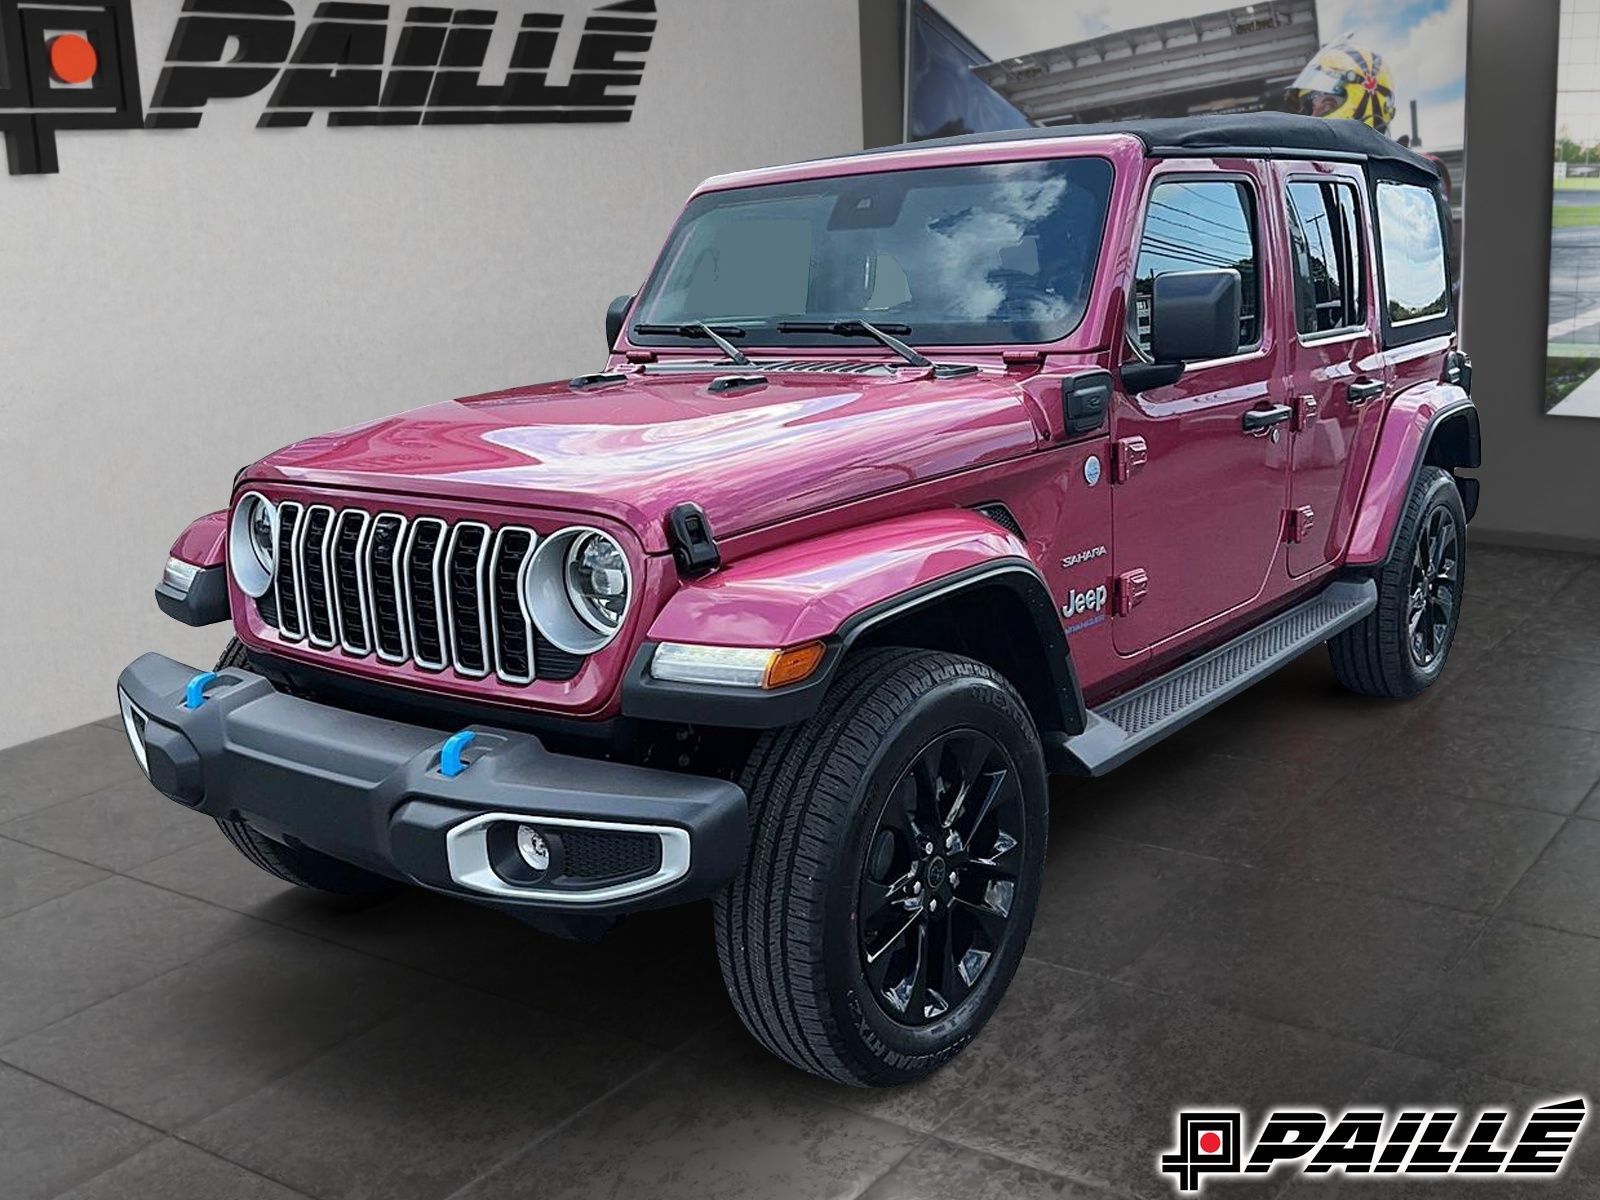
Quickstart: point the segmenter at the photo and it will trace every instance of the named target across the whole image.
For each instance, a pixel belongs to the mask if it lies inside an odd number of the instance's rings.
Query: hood
[[[1016,378],[992,372],[941,381],[922,371],[852,375],[773,372],[764,386],[719,395],[708,388],[719,372],[630,375],[624,382],[578,392],[565,382],[521,388],[443,403],[292,445],[264,459],[247,473],[248,479],[343,486],[441,498],[489,501],[609,516],[632,526],[650,552],[665,549],[663,517],[686,500],[702,506],[719,538],[1025,452],[1036,446],[1039,436]]]

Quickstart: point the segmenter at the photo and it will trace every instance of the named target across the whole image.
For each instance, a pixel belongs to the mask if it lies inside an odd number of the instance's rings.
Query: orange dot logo
[[[82,34],[66,33],[53,38],[49,43],[50,66],[53,77],[62,84],[79,85],[89,82],[94,76],[98,68],[98,56],[92,44]]]

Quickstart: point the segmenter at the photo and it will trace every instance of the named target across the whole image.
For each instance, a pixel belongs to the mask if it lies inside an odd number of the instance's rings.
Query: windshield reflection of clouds
[[[980,206],[969,207],[947,220],[931,220],[916,233],[914,249],[910,237],[888,238],[890,248],[902,264],[913,292],[942,298],[947,312],[963,319],[981,320],[1005,313],[1007,318],[1060,324],[1066,320],[1077,297],[1065,297],[1053,291],[1019,295],[1009,307],[1007,282],[999,276],[1002,250],[1019,247],[1031,229],[1057,209],[1068,189],[1068,180],[1059,178],[1040,181],[1012,181],[984,187]]]

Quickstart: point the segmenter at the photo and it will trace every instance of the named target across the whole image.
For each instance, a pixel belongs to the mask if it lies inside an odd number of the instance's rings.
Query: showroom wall
[[[192,632],[158,615],[151,594],[170,542],[190,518],[225,504],[235,470],[281,444],[427,402],[592,369],[602,360],[605,303],[637,286],[687,190],[711,173],[859,148],[862,128],[855,0],[662,0],[630,122],[329,128],[320,114],[305,127],[256,128],[275,85],[242,99],[208,102],[198,128],[60,132],[58,174],[0,175],[0,504],[0,614],[8,688],[0,689],[0,747],[112,713],[115,672],[146,648],[209,665],[226,636],[221,627]],[[481,78],[491,84],[505,77],[518,25],[527,13],[567,13],[547,83],[569,78],[589,6],[552,0],[476,1],[500,12]],[[179,19],[180,0],[133,0],[138,66],[148,111]],[[293,0],[300,42],[316,2]],[[398,14],[386,31],[388,62],[400,38]],[[265,53],[233,41],[227,57]]]
[[[1553,0],[1530,4],[1514,0],[1474,0],[1471,10],[1468,80],[1468,154],[1473,167],[1467,203],[1463,339],[1474,358],[1474,390],[1480,405],[1484,442],[1483,499],[1473,532],[1487,539],[1600,552],[1600,420],[1544,416],[1541,399],[1544,382],[1551,210],[1551,148],[1560,4]]]

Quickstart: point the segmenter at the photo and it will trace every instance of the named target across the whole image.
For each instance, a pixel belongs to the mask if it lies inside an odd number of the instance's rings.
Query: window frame
[[[1140,362],[1155,362],[1149,352],[1139,345],[1136,337],[1138,268],[1153,202],[1159,189],[1164,185],[1182,183],[1225,183],[1244,186],[1249,196],[1251,208],[1247,215],[1251,221],[1256,281],[1257,337],[1252,343],[1242,345],[1234,355],[1216,359],[1201,360],[1185,365],[1188,371],[1260,357],[1269,352],[1267,287],[1268,233],[1264,218],[1260,180],[1250,172],[1231,169],[1196,170],[1179,167],[1171,170],[1157,170],[1148,174],[1140,206],[1136,234],[1132,243],[1129,279],[1125,292],[1126,316],[1123,323],[1125,343]]]
[[[1367,267],[1377,262],[1372,239],[1362,227],[1369,222],[1364,203],[1365,183],[1343,174],[1309,174],[1301,172],[1283,176],[1281,192],[1283,204],[1284,228],[1290,278],[1290,300],[1294,308],[1292,319],[1298,343],[1305,346],[1357,339],[1373,332],[1372,314],[1377,287],[1376,275],[1367,275]],[[1292,184],[1307,183],[1347,188],[1355,198],[1356,225],[1356,248],[1362,259],[1360,266],[1360,295],[1362,320],[1359,325],[1341,326],[1331,330],[1306,333],[1300,330],[1297,296],[1298,276],[1293,237],[1298,218],[1289,191]]]

